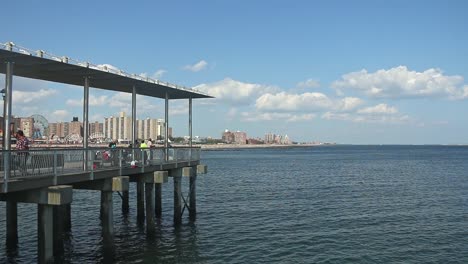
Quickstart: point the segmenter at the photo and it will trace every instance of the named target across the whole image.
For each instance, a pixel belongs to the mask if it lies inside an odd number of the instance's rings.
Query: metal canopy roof
[[[101,70],[88,64],[83,66],[51,59],[13,51],[5,50],[0,48],[0,73],[6,74],[6,62],[14,62],[13,75],[29,78],[74,85],[83,86],[85,77],[89,77],[90,83],[90,87],[114,91],[132,93],[134,85],[136,89],[137,94],[153,97],[164,98],[168,94],[169,99],[208,98],[213,98],[213,97],[198,91],[181,87],[167,83],[141,77],[136,75],[130,76],[122,72],[116,73]]]

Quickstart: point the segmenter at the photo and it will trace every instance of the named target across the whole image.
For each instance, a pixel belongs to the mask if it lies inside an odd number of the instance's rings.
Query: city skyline
[[[242,1],[213,3],[205,2],[183,4],[143,1],[138,5],[117,5],[105,2],[93,3],[93,10],[89,10],[90,2],[64,3],[47,1],[34,8],[24,8],[23,3],[4,2],[6,21],[23,21],[6,26],[0,36],[0,44],[10,41],[33,50],[44,50],[59,57],[66,56],[77,60],[120,69],[133,73],[197,89],[216,98],[193,101],[193,134],[216,138],[227,127],[242,131],[258,137],[269,131],[289,136],[299,142],[315,141],[357,144],[468,144],[468,124],[464,118],[468,113],[468,85],[465,79],[468,66],[462,59],[468,54],[467,3],[463,1],[403,1],[381,2],[360,0],[351,2],[333,1],[273,1],[268,3]],[[83,88],[16,77],[13,81],[13,115],[18,116],[37,114],[50,117],[51,122],[70,120],[74,116],[82,117]],[[90,123],[123,111],[131,113],[131,95],[90,88]],[[188,134],[188,100],[170,100],[169,124],[179,135]],[[152,116],[164,116],[164,100],[137,96],[137,120]],[[91,19],[81,20],[80,16],[85,11]],[[168,11],[152,16],[158,8]],[[95,24],[109,25],[104,31]],[[0,73],[0,82],[5,83],[4,75]],[[54,13],[45,17],[44,12]],[[129,18],[122,23],[121,17]]]

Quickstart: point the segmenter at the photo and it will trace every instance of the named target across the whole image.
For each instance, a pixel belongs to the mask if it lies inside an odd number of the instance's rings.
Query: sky
[[[216,98],[193,100],[193,136],[221,138],[223,130],[247,132],[248,137],[263,138],[266,133],[286,135],[294,141],[303,142],[317,141],[344,144],[468,144],[468,1],[398,1],[335,1],[253,0],[227,1],[214,0],[206,1],[7,1],[2,4],[2,27],[0,31],[0,43],[12,42],[19,46],[98,65],[108,65],[128,72],[198,89]],[[13,81],[13,116],[44,115],[50,122],[71,121],[75,115],[82,121],[83,87],[74,86],[15,77]],[[104,117],[115,116],[124,111],[131,117],[131,94],[112,92],[91,88],[90,94],[89,120],[103,122]],[[188,135],[188,100],[170,100],[169,122],[175,136]],[[164,100],[137,96],[137,118],[164,118]],[[4,84],[4,75],[0,73],[0,82]]]

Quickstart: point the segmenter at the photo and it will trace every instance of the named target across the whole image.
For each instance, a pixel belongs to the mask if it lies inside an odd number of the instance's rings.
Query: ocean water
[[[155,236],[146,236],[144,225],[136,220],[135,184],[131,184],[130,213],[124,216],[120,210],[121,202],[118,193],[114,195],[115,254],[106,255],[101,242],[99,216],[99,192],[75,191],[72,207],[72,231],[68,236],[64,254],[56,259],[57,263],[356,263],[468,263],[468,147],[430,146],[328,146],[291,148],[202,151],[202,163],[208,165],[209,174],[197,176],[197,220],[191,223],[185,210],[182,226],[173,227],[173,181],[163,185],[163,218],[158,223]],[[19,204],[19,245],[16,251],[8,251],[5,246],[0,247],[0,259],[7,263],[33,263],[37,261],[36,205]],[[0,242],[5,242],[5,204],[1,202],[0,211]],[[184,195],[188,194],[188,179],[184,179]]]

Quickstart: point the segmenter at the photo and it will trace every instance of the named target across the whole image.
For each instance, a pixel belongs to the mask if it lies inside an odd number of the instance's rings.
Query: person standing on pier
[[[28,149],[29,151],[29,140],[24,136],[24,132],[22,130],[18,130],[15,136],[17,140],[16,145],[18,166],[22,176],[26,175],[27,173],[27,169],[26,164],[29,154]]]
[[[111,165],[114,166],[118,165],[118,152],[116,148],[117,148],[117,144],[118,140],[114,139],[116,140],[111,141],[109,144],[110,151],[111,155],[110,154],[111,161]]]

